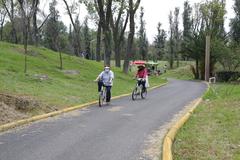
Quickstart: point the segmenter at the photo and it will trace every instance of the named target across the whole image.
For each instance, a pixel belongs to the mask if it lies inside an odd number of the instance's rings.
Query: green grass
[[[231,84],[218,84],[212,86],[208,93],[205,94],[204,98],[204,102],[200,105],[187,123],[180,130],[177,136],[173,147],[174,159],[179,160],[239,160],[240,158],[240,86]]]
[[[31,46],[29,47],[28,66],[28,73],[27,77],[23,72],[24,68],[24,58],[22,46],[1,42],[0,43],[0,92],[16,95],[25,95],[33,97],[42,103],[43,106],[55,106],[56,109],[59,109],[74,105],[88,102],[96,99],[97,95],[97,84],[93,82],[97,76],[103,69],[103,64],[67,55],[63,54],[63,62],[64,70],[76,70],[81,73],[78,75],[66,75],[58,68],[59,62],[58,53],[52,51],[45,48],[36,48]],[[135,82],[132,78],[132,76],[123,74],[121,70],[116,68],[113,68],[116,78],[114,82],[113,92],[113,96],[131,92]],[[166,82],[166,80],[159,77],[152,77],[150,80],[151,86],[157,85]],[[49,80],[42,81],[34,77],[37,74],[41,74],[48,75]],[[46,111],[42,108],[34,112],[35,115]]]
[[[190,80],[194,79],[194,76],[191,70],[190,65],[186,64],[184,66],[184,63],[181,67],[174,69],[170,70],[166,70],[168,71],[164,74],[163,73],[163,77],[170,78],[179,79],[186,80]]]

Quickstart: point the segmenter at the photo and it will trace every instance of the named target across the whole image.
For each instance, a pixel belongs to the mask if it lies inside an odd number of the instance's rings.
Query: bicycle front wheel
[[[132,99],[133,101],[137,99],[137,94],[138,94],[137,92],[137,88],[135,88],[132,93]]]
[[[105,97],[104,99],[104,93],[102,92],[99,96],[99,107],[102,107],[104,102]]]

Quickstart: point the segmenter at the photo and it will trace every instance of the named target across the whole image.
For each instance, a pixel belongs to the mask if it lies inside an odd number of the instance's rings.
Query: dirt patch
[[[59,110],[59,108],[58,106],[50,105],[43,103],[40,101],[30,96],[11,95],[7,94],[0,93],[0,125],[1,125],[18,120],[24,119],[25,118],[29,118],[36,115],[48,113],[50,112]]]
[[[0,125],[4,124],[17,120],[27,118],[31,115],[27,113],[34,109],[38,107],[40,107],[40,103],[28,96],[21,96],[9,95],[0,93]]]
[[[64,70],[63,73],[67,75],[79,75],[80,73],[80,71],[76,70]]]
[[[39,102],[32,98],[33,97],[25,96],[19,96],[3,94],[0,94],[0,102],[2,102],[8,106],[14,107],[16,110],[27,111],[28,111],[40,106]]]
[[[40,74],[35,74],[33,77],[38,80],[43,81],[49,80],[49,76],[48,75]]]
[[[22,113],[14,108],[14,107],[9,106],[2,102],[0,102],[0,125],[11,122],[15,120],[26,118],[29,117],[26,114]]]
[[[36,57],[37,56],[41,56],[40,52],[32,50],[29,48],[28,49],[27,55],[30,56]],[[24,48],[14,48],[15,49],[13,50],[18,52],[16,53],[25,54],[25,52]]]

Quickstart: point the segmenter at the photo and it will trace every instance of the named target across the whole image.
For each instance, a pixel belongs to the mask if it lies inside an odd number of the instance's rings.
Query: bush
[[[217,80],[221,82],[222,82],[237,81],[238,81],[238,80],[240,77],[240,72],[227,71],[223,71],[215,73],[217,74]]]

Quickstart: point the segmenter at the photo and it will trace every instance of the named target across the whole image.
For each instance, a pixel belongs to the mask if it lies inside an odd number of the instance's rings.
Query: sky
[[[146,29],[149,41],[152,42],[154,39],[155,34],[156,36],[157,26],[158,22],[161,22],[165,30],[169,30],[169,25],[168,16],[170,12],[170,11],[175,9],[175,7],[179,7],[180,8],[181,18],[180,17],[181,23],[181,27],[182,25],[182,14],[185,0],[142,0],[142,2],[141,7],[142,5],[145,9],[145,10]],[[227,13],[226,18],[226,22],[225,27],[228,32],[229,29],[229,19],[234,17],[234,13],[232,7],[234,3],[233,0],[226,0],[227,5],[226,7]],[[202,0],[189,0],[190,4],[194,5],[193,4],[195,3],[202,2]]]
[[[157,32],[157,25],[160,21],[162,23],[162,27],[168,32],[169,28],[168,16],[171,10],[174,11],[175,7],[179,7],[180,9],[180,25],[180,29],[182,29],[182,15],[184,3],[185,0],[142,0],[141,2],[141,6],[144,7],[145,13],[144,18],[146,22],[146,30],[148,38],[151,44],[152,43]],[[229,22],[230,18],[233,18],[234,16],[233,8],[234,0],[226,0],[227,5],[226,8],[227,11],[225,27],[228,32],[229,30]],[[57,7],[60,13],[61,19],[65,24],[67,26],[69,26],[70,22],[69,16],[66,13],[65,7],[62,1],[63,0],[58,0],[59,3]],[[80,20],[82,23],[84,19],[87,14],[87,12],[83,4],[80,8]],[[45,7],[46,13],[48,10],[48,6],[44,4],[50,3],[49,2],[49,0],[43,0],[41,6],[41,7],[46,6]],[[202,0],[189,0],[190,4],[192,4],[200,2],[205,2]],[[70,3],[75,0],[68,0],[69,4]],[[136,23],[139,23],[139,20],[137,18]],[[93,28],[95,26],[93,25],[89,25]]]

